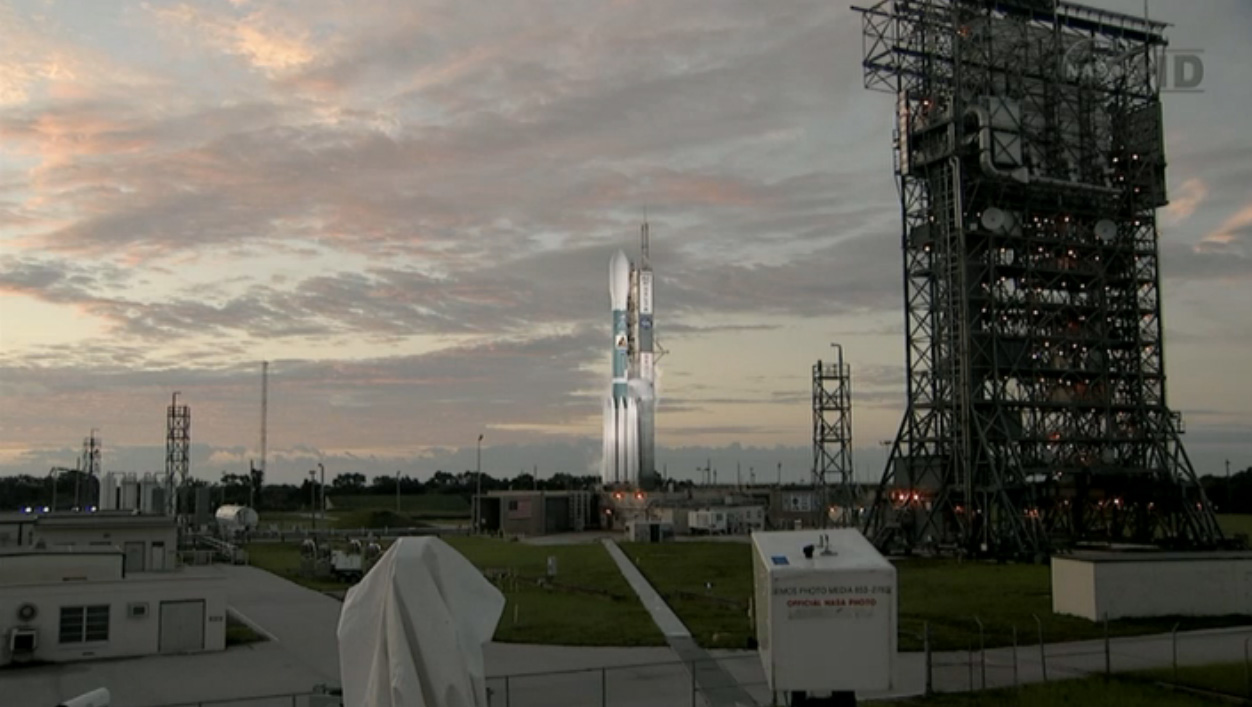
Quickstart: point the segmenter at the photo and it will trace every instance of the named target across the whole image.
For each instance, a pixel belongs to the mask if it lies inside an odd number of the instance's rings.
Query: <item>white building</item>
[[[221,650],[225,648],[226,607],[225,578],[209,568],[177,572],[127,572],[125,554],[115,548],[91,545],[60,549],[0,548],[0,664],[34,661],[62,662],[88,659]]]
[[[747,534],[755,530],[763,530],[765,526],[765,508],[758,506],[715,506],[688,511],[688,527],[693,534]]]
[[[172,571],[176,569],[177,545],[177,528],[175,519],[161,515],[137,515],[129,513],[91,513],[57,514],[40,516],[35,520],[30,536],[32,546],[50,549],[114,548],[125,554],[125,573]]]

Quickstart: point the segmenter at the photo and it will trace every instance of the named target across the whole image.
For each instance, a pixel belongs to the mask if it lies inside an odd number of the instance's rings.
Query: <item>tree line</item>
[[[13,511],[28,507],[61,510],[88,509],[98,504],[99,480],[84,472],[70,469],[46,476],[22,475],[0,477],[0,511]],[[248,473],[222,473],[219,481],[211,482],[201,479],[190,479],[187,485],[193,488],[208,487],[212,505],[236,504],[274,511],[307,509],[312,499],[321,494],[321,478],[306,478],[299,484],[264,484],[262,475],[255,469]],[[426,480],[400,474],[374,477],[371,481],[362,473],[341,473],[327,480],[325,494],[332,499],[336,495],[364,495],[395,496],[398,488],[400,495],[442,494],[470,497],[478,490],[478,479],[475,471],[453,473],[440,470]],[[598,476],[557,473],[551,477],[536,479],[531,473],[523,473],[511,478],[498,478],[482,472],[481,491],[534,489],[539,490],[592,490],[599,482]]]

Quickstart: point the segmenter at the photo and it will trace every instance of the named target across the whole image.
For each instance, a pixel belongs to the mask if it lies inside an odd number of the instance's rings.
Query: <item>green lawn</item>
[[[458,495],[436,494],[404,494],[400,498],[400,508],[402,513],[413,515],[428,514],[469,517],[471,512],[471,506],[466,498]],[[367,494],[355,495],[342,495],[327,491],[327,497],[333,509],[373,509],[396,510],[396,498],[392,495],[371,495]]]
[[[1046,643],[1102,638],[1105,632],[1101,624],[1051,613],[1050,567],[1043,565],[1005,564],[922,559],[898,560],[900,648],[907,651],[921,650],[923,625],[928,621],[934,650],[960,650],[978,646],[979,632],[976,617],[983,622],[986,647],[1011,645],[1013,627],[1017,627],[1020,645],[1035,645],[1039,637],[1034,615],[1041,619]],[[697,638],[705,647],[743,647],[752,630],[746,615],[752,592],[751,546],[737,543],[683,543],[651,545],[626,544],[622,546]],[[1112,637],[1169,632],[1177,622],[1182,630],[1252,624],[1252,616],[1171,618],[1111,621],[1108,629]]]
[[[565,645],[664,645],[663,638],[603,547],[598,544],[537,546],[486,538],[451,536],[443,538],[486,574],[495,575],[511,571],[512,579],[497,581],[508,602],[494,638],[499,641]],[[299,545],[291,543],[251,543],[247,548],[252,564],[318,591],[344,590],[350,585],[330,580],[312,580],[299,575]],[[557,557],[557,576],[554,587],[541,586],[537,581],[546,577],[548,556]]]
[[[1019,689],[992,690],[972,693],[936,695],[928,698],[917,698],[898,701],[869,703],[883,707],[1000,707],[1004,705],[1019,707],[1056,707],[1060,705],[1103,707],[1210,707],[1227,703],[1171,690],[1152,684],[1117,679],[1106,681],[1102,677],[1024,686]]]
[[[225,638],[225,643],[227,647],[265,641],[266,638],[238,619],[233,615],[228,613],[226,621]]]
[[[1224,534],[1230,538],[1239,533],[1245,534],[1252,538],[1252,515],[1224,514],[1219,514],[1217,517],[1219,524]]]
[[[1134,677],[1189,687],[1252,699],[1252,685],[1248,685],[1248,676],[1244,662],[1213,664],[1201,666],[1179,667],[1176,676],[1172,668],[1140,671],[1130,674]]]
[[[597,544],[542,546],[476,537],[449,536],[444,539],[484,572],[510,570],[516,573],[517,580],[502,583],[507,605],[495,637],[498,641],[574,645],[664,645],[663,637],[603,547]],[[556,556],[557,573],[555,589],[544,588],[534,581],[545,576],[548,556]]]
[[[253,542],[245,546],[250,564],[317,591],[333,591],[347,589],[350,585],[331,579],[319,579],[306,577],[300,574],[300,545],[296,543],[262,542]]]
[[[680,618],[699,643],[706,648],[747,648],[747,639],[755,633],[747,612],[753,589],[751,562],[752,547],[747,543],[716,542],[656,544],[620,543],[621,547]]]

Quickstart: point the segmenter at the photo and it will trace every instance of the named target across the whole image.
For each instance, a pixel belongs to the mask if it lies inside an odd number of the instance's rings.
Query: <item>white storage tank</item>
[[[780,692],[804,692],[814,697],[842,692],[883,692],[891,689],[897,630],[897,578],[895,569],[858,530],[850,529],[753,532],[754,604],[758,649],[771,691]]]
[[[245,506],[233,505],[223,505],[218,508],[215,514],[216,521],[223,530],[232,533],[247,530],[255,530],[259,522],[259,517],[255,510]]]

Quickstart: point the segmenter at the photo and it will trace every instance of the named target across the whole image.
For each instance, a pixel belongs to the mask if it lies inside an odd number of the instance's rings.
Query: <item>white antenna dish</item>
[[[1094,229],[1094,233],[1097,238],[1104,242],[1109,242],[1113,240],[1117,233],[1117,226],[1113,221],[1106,219],[1102,219],[1095,224]]]
[[[1002,210],[995,207],[989,207],[983,213],[981,219],[981,223],[984,228],[990,231],[997,232],[1002,232],[1006,229],[1009,219],[1008,215]]]

